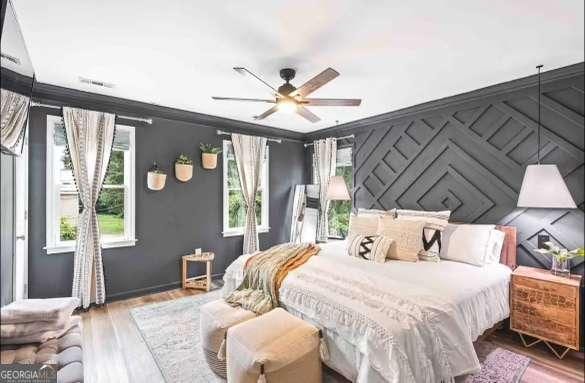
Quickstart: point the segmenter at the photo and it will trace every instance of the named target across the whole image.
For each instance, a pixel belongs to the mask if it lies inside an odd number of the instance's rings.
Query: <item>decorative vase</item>
[[[157,191],[163,189],[165,185],[166,179],[166,174],[153,172],[148,172],[147,177],[147,184],[149,189]]]
[[[202,153],[202,165],[204,169],[215,169],[217,165],[217,154],[213,153]]]
[[[182,182],[186,182],[188,181],[192,178],[193,174],[193,165],[175,163],[175,175],[178,180]]]
[[[552,258],[552,265],[551,270],[552,274],[559,276],[568,277],[570,276],[570,258],[558,258],[554,256]]]

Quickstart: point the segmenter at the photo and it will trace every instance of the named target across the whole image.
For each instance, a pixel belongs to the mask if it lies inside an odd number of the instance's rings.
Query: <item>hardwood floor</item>
[[[147,346],[143,340],[129,313],[132,308],[152,303],[165,301],[191,295],[202,294],[198,291],[177,289],[140,297],[109,303],[99,308],[93,308],[81,314],[83,319],[85,382],[90,383],[132,383],[136,382],[163,383],[163,378]],[[570,352],[563,360],[559,360],[550,353],[544,345],[538,345],[528,349],[522,346],[517,335],[505,330],[499,330],[486,338],[501,347],[530,357],[532,361],[523,377],[521,382],[530,383],[537,382],[541,383],[584,382],[584,353]]]

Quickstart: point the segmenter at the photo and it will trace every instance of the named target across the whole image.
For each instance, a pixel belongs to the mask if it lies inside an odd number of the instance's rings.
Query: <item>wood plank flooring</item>
[[[129,313],[132,308],[201,293],[195,290],[178,289],[110,303],[98,308],[93,308],[81,314],[83,319],[85,383],[143,383],[164,383],[163,378],[149,350]],[[530,357],[532,361],[522,379],[523,383],[556,383],[567,382],[571,383],[584,382],[584,353],[570,352],[563,360],[559,360],[551,354],[543,344],[527,349],[522,346],[517,335],[505,330],[500,330],[487,337],[487,340],[495,343],[501,347]],[[338,382],[346,382],[343,378],[337,377]]]

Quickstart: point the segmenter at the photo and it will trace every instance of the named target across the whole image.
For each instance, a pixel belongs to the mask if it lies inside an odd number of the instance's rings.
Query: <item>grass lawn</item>
[[[98,218],[100,230],[101,234],[124,234],[124,218],[113,215],[105,214],[98,214]]]

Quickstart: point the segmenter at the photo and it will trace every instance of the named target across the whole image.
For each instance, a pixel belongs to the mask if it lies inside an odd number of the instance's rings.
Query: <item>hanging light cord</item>
[[[537,139],[537,164],[540,165],[540,158],[541,136],[541,70],[543,66],[542,64],[536,67],[538,70],[538,116]]]

